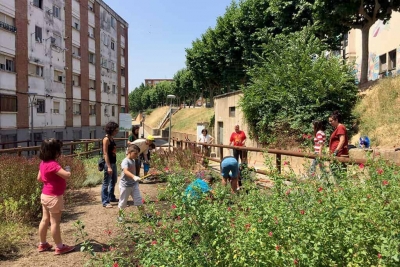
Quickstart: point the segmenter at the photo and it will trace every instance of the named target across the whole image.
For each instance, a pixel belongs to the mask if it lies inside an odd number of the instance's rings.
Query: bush
[[[0,216],[7,222],[14,222],[18,221],[29,222],[33,219],[37,219],[41,213],[40,197],[42,184],[37,181],[37,177],[40,160],[38,157],[29,158],[7,155],[0,155]],[[83,164],[79,159],[68,157],[61,157],[59,160],[61,166],[71,166],[72,175],[67,184],[67,189],[74,189],[82,187],[83,182],[86,178],[86,172]]]
[[[346,64],[340,57],[324,55],[328,49],[319,39],[314,36],[308,27],[299,32],[278,36],[270,40],[268,44],[263,47],[263,56],[259,60],[257,65],[250,69],[250,84],[243,87],[244,96],[240,103],[245,118],[249,125],[251,135],[257,138],[262,142],[270,144],[276,143],[278,138],[287,143],[287,138],[293,136],[301,137],[305,133],[312,132],[311,122],[315,119],[326,121],[331,112],[335,110],[340,110],[347,124],[352,122],[351,110],[355,104],[357,91],[354,81],[353,67]]]
[[[0,243],[0,261],[3,260],[8,259],[12,257],[17,255],[21,242],[25,241],[26,237],[27,237],[29,232],[29,228],[22,224],[16,223],[10,223],[0,222],[0,235],[2,239]]]

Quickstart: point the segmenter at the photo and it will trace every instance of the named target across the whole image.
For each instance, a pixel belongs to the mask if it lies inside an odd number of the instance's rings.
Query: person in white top
[[[198,140],[199,143],[204,143],[211,144],[213,142],[214,138],[208,134],[208,130],[203,128],[202,133],[199,137]],[[207,156],[209,156],[210,152],[210,146],[200,145],[202,153],[203,153]]]

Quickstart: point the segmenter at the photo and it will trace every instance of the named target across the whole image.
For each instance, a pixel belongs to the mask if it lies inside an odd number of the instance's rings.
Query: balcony
[[[2,21],[0,21],[0,28],[2,28],[11,32],[15,33],[17,30],[18,29],[14,26],[8,24]]]

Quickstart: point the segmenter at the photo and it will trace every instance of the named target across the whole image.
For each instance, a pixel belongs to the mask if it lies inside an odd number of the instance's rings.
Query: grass
[[[19,223],[12,223],[0,222],[0,235],[2,239],[0,243],[0,261],[3,260],[12,258],[13,256],[17,256],[22,243],[26,240],[31,229],[26,225]]]
[[[366,135],[371,139],[372,147],[382,147],[391,148],[400,146],[400,121],[400,77],[393,77],[380,80],[372,89],[365,92],[361,101],[356,106],[353,113],[360,119],[359,134],[354,137],[352,143],[356,143],[361,135]]]
[[[184,132],[188,134],[197,134],[197,123],[202,122],[210,122],[211,117],[214,115],[214,108],[185,108],[177,112],[172,118],[172,131],[180,132]],[[169,124],[165,125],[168,129]]]
[[[147,115],[145,119],[145,124],[153,128],[158,127],[160,121],[165,115],[169,108],[169,106],[165,106],[153,110],[150,115]]]

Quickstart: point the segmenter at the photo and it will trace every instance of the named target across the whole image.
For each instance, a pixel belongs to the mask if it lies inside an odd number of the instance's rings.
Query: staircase
[[[170,113],[170,109],[169,108],[162,120],[161,119],[158,125],[158,129],[160,129],[164,128],[166,124],[169,120]],[[181,108],[176,107],[172,107],[171,111],[172,113],[173,114]]]

